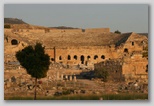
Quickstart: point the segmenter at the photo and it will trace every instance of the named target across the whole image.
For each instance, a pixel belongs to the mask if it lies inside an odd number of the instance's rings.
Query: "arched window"
[[[59,60],[62,60],[62,58],[63,57],[59,56]]]
[[[134,42],[132,42],[132,46],[134,46]]]
[[[105,56],[103,55],[100,57],[103,59],[105,59]]]
[[[68,56],[68,60],[71,60],[71,56],[69,54]]]
[[[89,60],[91,58],[88,54],[87,59]]]
[[[77,60],[77,56],[75,55],[74,54],[74,59]]]
[[[54,61],[54,58],[51,58],[51,61]]]
[[[84,57],[85,56],[81,55],[80,60],[81,60],[81,64],[84,64]]]
[[[128,49],[126,47],[124,50],[125,53],[128,53]]]
[[[16,39],[12,39],[14,40],[11,40],[11,44],[13,45],[17,45],[18,43],[18,41]]]
[[[96,54],[94,57],[95,61],[98,57]]]

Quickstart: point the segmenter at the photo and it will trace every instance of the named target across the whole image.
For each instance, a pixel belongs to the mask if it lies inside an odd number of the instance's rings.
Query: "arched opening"
[[[94,57],[95,61],[98,57],[96,54]]]
[[[88,54],[87,59],[89,60],[91,58]]]
[[[17,45],[18,43],[18,41],[16,39],[12,39],[14,40],[11,40],[11,44],[13,45]]]
[[[132,46],[134,46],[134,42],[132,42]]]
[[[124,50],[125,53],[128,53],[128,49],[126,47]]]
[[[148,74],[148,65],[146,65],[146,71]]]
[[[71,60],[71,56],[69,54],[68,56],[68,60]]]
[[[77,60],[77,56],[75,55],[74,54],[74,59]]]
[[[62,58],[63,57],[59,56],[59,60],[62,60]]]
[[[83,54],[80,58],[81,62],[81,64],[84,64],[84,58]]]
[[[100,57],[103,59],[105,59],[105,56],[103,55]]]
[[[51,58],[51,61],[54,61],[54,58]]]

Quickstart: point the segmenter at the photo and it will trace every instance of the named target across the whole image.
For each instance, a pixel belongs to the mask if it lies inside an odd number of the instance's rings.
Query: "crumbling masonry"
[[[26,46],[31,44],[32,45],[37,42],[41,42],[46,47],[46,51],[50,56],[51,62],[59,63],[70,66],[78,66],[91,69],[92,70],[102,70],[100,69],[105,68],[109,71],[111,80],[125,80],[125,81],[133,79],[143,79],[148,82],[148,70],[147,72],[148,61],[147,57],[143,57],[144,48],[148,46],[148,37],[135,33],[131,33],[119,34],[111,33],[109,28],[82,29],[27,29],[13,28],[11,29],[4,29],[4,45],[5,63],[16,61],[15,55],[16,51],[23,49]]]

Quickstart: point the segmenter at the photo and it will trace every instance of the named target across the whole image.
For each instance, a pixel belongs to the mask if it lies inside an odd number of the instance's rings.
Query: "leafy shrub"
[[[4,28],[11,28],[11,26],[9,25],[4,25]]]
[[[105,69],[101,69],[103,70],[95,70],[95,75],[94,73],[95,77],[99,78],[103,78],[103,81],[106,82],[109,75],[108,71]]]
[[[118,30],[117,29],[114,33],[120,34],[122,33]]]

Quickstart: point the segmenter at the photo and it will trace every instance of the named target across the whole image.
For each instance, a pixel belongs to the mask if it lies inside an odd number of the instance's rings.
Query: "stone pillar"
[[[68,76],[66,75],[65,74],[65,79],[68,80]]]
[[[57,74],[56,79],[59,80],[59,72],[57,72]]]
[[[76,82],[76,76],[74,74],[73,80]]]
[[[72,75],[70,75],[69,78],[70,81],[72,81]]]
[[[63,74],[61,74],[61,80],[63,80]]]

